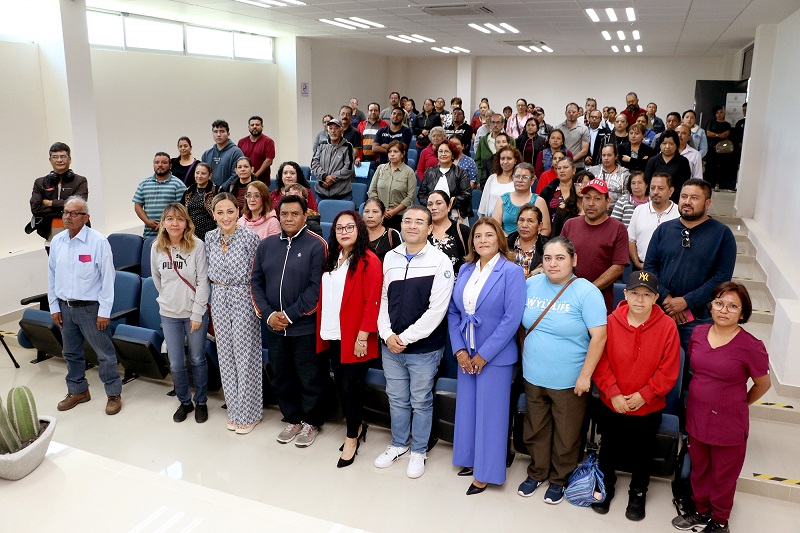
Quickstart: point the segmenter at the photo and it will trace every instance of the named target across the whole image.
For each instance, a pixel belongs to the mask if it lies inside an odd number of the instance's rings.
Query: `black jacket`
[[[36,179],[34,183],[30,203],[33,219],[24,230],[28,233],[35,231],[46,240],[50,234],[53,218],[61,218],[65,201],[71,196],[78,195],[88,201],[88,181],[85,177],[75,174],[71,169],[61,175],[51,172],[47,175]],[[42,200],[52,200],[53,206],[44,206]]]
[[[458,209],[459,213],[462,218],[467,218],[473,216],[472,203],[472,190],[470,185],[469,178],[465,170],[458,166],[453,164],[447,172],[446,177],[449,188],[448,194],[451,198],[455,198],[454,208]],[[425,206],[429,195],[433,192],[441,174],[438,165],[426,169],[423,179],[418,190],[417,196],[421,205]]]
[[[592,158],[590,167],[601,163],[601,157],[602,147],[607,144],[614,144],[614,142],[611,138],[613,137],[613,132],[605,126],[598,129],[594,144],[590,152]]]

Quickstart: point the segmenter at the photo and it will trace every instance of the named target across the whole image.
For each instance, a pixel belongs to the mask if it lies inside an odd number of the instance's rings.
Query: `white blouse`
[[[499,251],[483,268],[480,268],[480,262],[476,263],[476,266],[466,284],[463,293],[463,303],[465,312],[471,315],[475,313],[479,297],[482,290],[489,277],[500,257]],[[468,341],[470,349],[475,350],[474,331],[474,325],[470,322],[467,342]]]
[[[341,340],[340,313],[344,290],[349,264],[349,257],[342,265],[330,272],[325,272],[322,276],[322,290],[323,298],[321,314],[320,337],[325,340]],[[339,260],[343,257],[340,251]]]
[[[502,184],[497,181],[497,174],[491,174],[484,185],[478,212],[479,216],[487,216],[491,217],[497,201],[504,193],[514,191],[514,185],[513,180],[506,184]]]

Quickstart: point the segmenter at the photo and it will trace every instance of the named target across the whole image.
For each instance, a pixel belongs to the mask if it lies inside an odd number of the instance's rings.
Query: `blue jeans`
[[[205,352],[205,345],[209,312],[203,314],[201,327],[191,333],[190,318],[172,318],[161,315],[162,327],[167,347],[170,364],[170,370],[173,379],[176,395],[182,404],[191,404],[191,394],[186,363],[185,339],[188,350],[195,390],[194,401],[198,404],[205,404],[207,400],[208,368]]]
[[[99,376],[104,383],[107,396],[120,396],[122,389],[122,383],[119,373],[116,352],[112,342],[110,328],[101,331],[97,329],[97,316],[99,307],[97,303],[82,307],[69,307],[64,301],[60,301],[60,309],[62,316],[62,327],[63,355],[67,363],[67,370],[66,381],[68,393],[77,394],[88,390],[88,383],[85,377],[86,361],[84,355],[83,343],[85,339],[98,355],[99,369]]]
[[[417,453],[426,453],[432,426],[433,410],[433,393],[434,381],[445,347],[432,352],[418,354],[392,353],[386,346],[382,345],[383,368],[386,381],[386,390],[390,405],[392,440],[392,446],[403,447],[411,443],[411,451]]]

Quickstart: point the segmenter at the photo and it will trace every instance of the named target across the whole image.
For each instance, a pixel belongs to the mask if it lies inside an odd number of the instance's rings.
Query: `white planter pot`
[[[20,451],[12,454],[0,454],[0,479],[12,480],[18,480],[26,476],[36,469],[43,460],[45,456],[54,433],[56,425],[56,418],[47,416],[40,416],[40,421],[45,421],[49,423],[48,427],[44,431],[33,443]]]

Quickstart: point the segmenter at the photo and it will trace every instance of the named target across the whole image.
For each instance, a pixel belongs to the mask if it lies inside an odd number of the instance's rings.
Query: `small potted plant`
[[[0,400],[0,479],[15,480],[21,479],[30,473],[43,461],[56,427],[56,418],[47,416],[38,416],[35,401],[29,387],[22,386],[12,388],[9,392],[7,398],[7,411]]]

